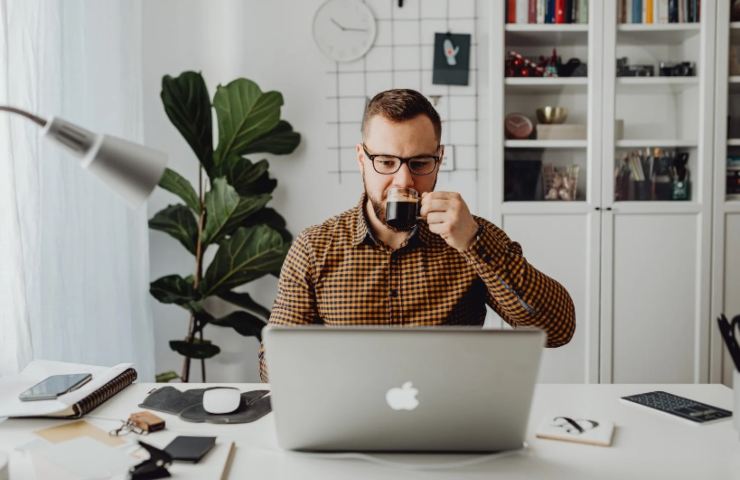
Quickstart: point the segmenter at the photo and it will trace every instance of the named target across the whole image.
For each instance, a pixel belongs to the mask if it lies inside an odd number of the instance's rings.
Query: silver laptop
[[[262,331],[272,392],[272,400],[278,443],[284,449],[316,451],[445,451],[486,452],[521,448],[524,442],[532,398],[546,335],[541,330],[500,330],[448,327],[424,328],[364,327],[269,327]]]

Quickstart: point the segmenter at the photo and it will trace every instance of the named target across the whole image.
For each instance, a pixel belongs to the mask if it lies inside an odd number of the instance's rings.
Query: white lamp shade
[[[145,201],[157,185],[163,174],[167,163],[167,156],[162,152],[113,136],[96,134],[59,118],[52,117],[42,132],[42,136],[50,137],[61,143],[77,155],[82,157],[81,165],[98,176],[103,182],[127,200],[130,205],[137,206]]]

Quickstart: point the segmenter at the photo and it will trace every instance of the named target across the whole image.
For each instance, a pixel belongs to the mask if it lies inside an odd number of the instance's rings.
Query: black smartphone
[[[67,393],[76,389],[88,382],[92,379],[92,375],[88,373],[76,374],[55,375],[48,377],[20,394],[18,398],[22,401],[30,401],[56,399],[60,395]]]

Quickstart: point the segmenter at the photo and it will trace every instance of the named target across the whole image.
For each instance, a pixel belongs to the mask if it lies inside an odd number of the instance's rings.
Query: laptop
[[[499,330],[464,327],[403,328],[399,327],[328,327],[319,325],[300,327],[267,326],[263,331],[266,360],[272,391],[272,403],[278,443],[283,449],[309,451],[489,452],[521,448],[524,442],[532,399],[546,334],[536,329]]]

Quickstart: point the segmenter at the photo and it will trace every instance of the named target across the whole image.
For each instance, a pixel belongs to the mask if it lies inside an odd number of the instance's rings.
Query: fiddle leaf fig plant
[[[167,116],[193,150],[199,162],[199,175],[197,188],[174,170],[167,169],[158,186],[177,196],[183,202],[168,206],[155,214],[149,221],[150,228],[170,235],[194,257],[193,274],[185,276],[175,274],[164,276],[150,283],[150,294],[162,303],[178,305],[188,312],[189,326],[184,339],[170,340],[169,347],[184,357],[181,373],[165,372],[157,375],[157,381],[189,380],[191,359],[201,360],[202,380],[206,381],[205,360],[219,354],[220,348],[204,337],[204,328],[209,325],[232,329],[242,336],[261,338],[261,331],[271,312],[238,288],[267,274],[278,275],[292,238],[283,216],[268,206],[278,182],[269,176],[269,163],[265,158],[254,162],[245,156],[263,153],[282,155],[292,153],[300,142],[300,136],[287,121],[281,119],[282,94],[275,91],[263,92],[255,82],[241,77],[217,89],[212,101],[201,73],[187,71],[176,77],[166,76],[162,79],[161,97]],[[205,299],[215,296],[240,308],[219,319],[206,310]],[[217,115],[218,141],[214,149],[212,111]],[[209,248],[215,250],[210,264],[204,266],[204,254]]]

